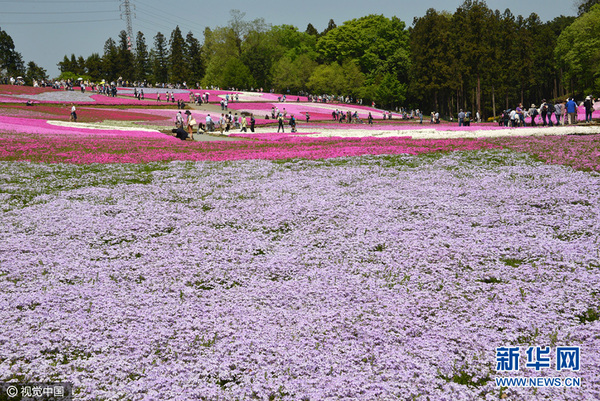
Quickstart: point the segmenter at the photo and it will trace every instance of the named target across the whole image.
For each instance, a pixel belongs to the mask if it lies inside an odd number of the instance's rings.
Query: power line
[[[109,13],[114,13],[117,11],[115,10],[108,10],[104,11],[77,11],[55,12],[8,12],[2,11],[2,14],[22,14],[27,15],[38,14],[42,15],[49,14],[88,14]]]
[[[147,7],[151,8],[161,13],[161,18],[164,18],[164,15],[168,15],[175,18],[176,19],[172,21],[178,22],[178,25],[190,27],[194,27],[198,23],[173,14],[171,14],[151,5],[147,4],[141,4],[142,8]],[[192,25],[188,26],[187,24],[183,24],[178,21],[186,21]],[[170,19],[172,18],[167,18]]]
[[[147,40],[151,40],[155,35],[146,36],[146,33],[151,32],[159,32],[154,28],[147,24],[139,22],[137,22],[137,25],[141,26],[147,32],[142,32],[142,29],[138,30],[144,34],[144,38]]]
[[[105,3],[114,3],[114,0],[96,0],[88,1],[66,0],[56,0],[58,1],[50,0],[0,0],[0,3],[42,3],[46,4],[61,3],[73,3],[82,4]]]
[[[166,27],[165,25],[162,25],[168,29],[174,29],[174,25],[178,25],[186,30],[193,30],[192,28],[175,20],[168,17],[157,17],[153,14],[147,12],[143,10],[138,10],[141,14],[158,21],[161,21],[159,22],[155,22],[160,25],[162,22],[175,24],[171,26]],[[140,20],[140,17],[136,19]]]
[[[196,24],[196,22],[194,21],[188,20],[182,17],[177,15],[171,14],[151,5],[147,4],[143,4],[143,6],[151,8],[162,13],[163,14],[169,15],[176,18],[178,20],[186,21],[192,24]]]
[[[152,25],[157,25],[161,26],[166,29],[170,29],[172,28],[163,24],[150,21],[144,19],[138,18],[135,19],[141,21],[148,23]]]
[[[63,21],[41,22],[1,22],[0,24],[5,25],[29,25],[50,24],[60,24],[83,23],[88,23],[103,22],[114,21],[118,21],[121,19],[100,19],[96,20],[74,21]]]

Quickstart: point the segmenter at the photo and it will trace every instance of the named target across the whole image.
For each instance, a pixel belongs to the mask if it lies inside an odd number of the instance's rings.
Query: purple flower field
[[[0,163],[0,311],[4,326],[0,334],[0,381],[72,381],[80,400],[568,400],[600,399],[600,320],[600,174],[540,163],[511,151],[480,151],[416,156],[367,156],[316,161],[257,161],[91,165]],[[522,359],[520,373],[496,373],[496,346],[565,346],[581,346],[581,371],[529,370]],[[504,376],[581,377],[581,388],[497,388],[493,378]]]

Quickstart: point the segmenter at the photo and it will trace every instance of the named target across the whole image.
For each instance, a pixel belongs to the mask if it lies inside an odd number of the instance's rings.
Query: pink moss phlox
[[[565,136],[525,137],[497,138],[489,139],[488,142],[506,147],[515,151],[531,154],[537,158],[542,160],[549,164],[556,164],[567,165],[580,170],[588,170],[600,172],[600,135],[570,135]]]

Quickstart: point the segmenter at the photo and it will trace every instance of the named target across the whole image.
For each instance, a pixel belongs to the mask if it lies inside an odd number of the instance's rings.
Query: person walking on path
[[[593,107],[592,97],[591,96],[587,96],[584,102],[586,121],[587,123],[591,123],[592,119]]]
[[[548,109],[548,105],[546,101],[546,99],[543,99],[540,107],[542,123],[543,126],[547,126],[548,125],[547,121]]]
[[[192,116],[190,111],[188,109],[185,114],[187,115],[187,121],[186,119],[187,129],[188,133],[190,138],[193,139],[193,130],[196,123],[196,121]]]
[[[280,113],[278,117],[278,128],[277,133],[279,133],[281,128],[281,132],[284,133],[284,118],[282,114]]]
[[[466,115],[461,108],[460,111],[458,114],[458,125],[459,127],[464,126],[464,123]]]
[[[250,129],[253,134],[255,131],[255,127],[256,121],[253,114],[251,114],[250,119]]]
[[[77,119],[76,108],[73,102],[72,104],[70,117],[70,121],[75,122],[77,122]]]
[[[241,132],[247,132],[247,120],[245,116],[243,115],[242,114],[241,121]]]
[[[561,117],[563,113],[564,107],[564,105],[560,102],[559,102],[554,105],[554,112],[556,120],[556,126],[561,125]],[[564,125],[564,121],[563,119],[562,125]]]
[[[552,121],[552,116],[555,112],[555,108],[553,104],[551,102],[547,102],[546,104],[548,115],[547,113],[548,125],[551,127],[555,126],[554,125]]]
[[[175,123],[176,127],[183,127],[183,118],[181,112],[182,111],[178,111],[178,112],[175,119]]]
[[[534,104],[532,104],[529,110],[529,113],[528,113],[531,118],[531,122],[530,126],[534,127],[537,126],[535,121],[538,114],[537,106]]]
[[[577,105],[573,99],[574,98],[570,98],[566,105],[569,122],[569,125],[576,124],[577,122]]]

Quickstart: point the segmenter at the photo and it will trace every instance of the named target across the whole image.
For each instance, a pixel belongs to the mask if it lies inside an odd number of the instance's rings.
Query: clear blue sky
[[[266,22],[274,25],[291,24],[304,30],[310,22],[321,32],[332,17],[338,26],[345,21],[371,14],[382,14],[388,17],[395,16],[406,22],[407,26],[412,25],[413,18],[424,15],[427,9],[432,8],[454,12],[463,0],[432,0],[424,2],[412,0],[363,0],[359,1],[321,0],[290,1],[286,0],[233,0],[227,1],[205,0],[130,0],[134,7],[133,31],[143,31],[149,46],[157,30],[168,36],[177,24],[185,34],[191,30],[198,39],[203,42],[203,28],[226,25],[230,18],[229,11],[234,8],[246,13],[246,19],[264,18]],[[102,54],[104,42],[110,37],[116,40],[120,31],[125,28],[125,21],[120,19],[119,0],[0,0],[0,27],[13,38],[16,48],[23,56],[25,62],[32,60],[46,69],[51,77],[58,75],[57,63],[62,60],[65,54],[88,57],[93,51]],[[488,7],[504,11],[507,7],[516,15],[528,15],[534,12],[544,21],[552,20],[559,15],[576,15],[575,0],[548,0],[527,2],[520,0],[487,0]]]

